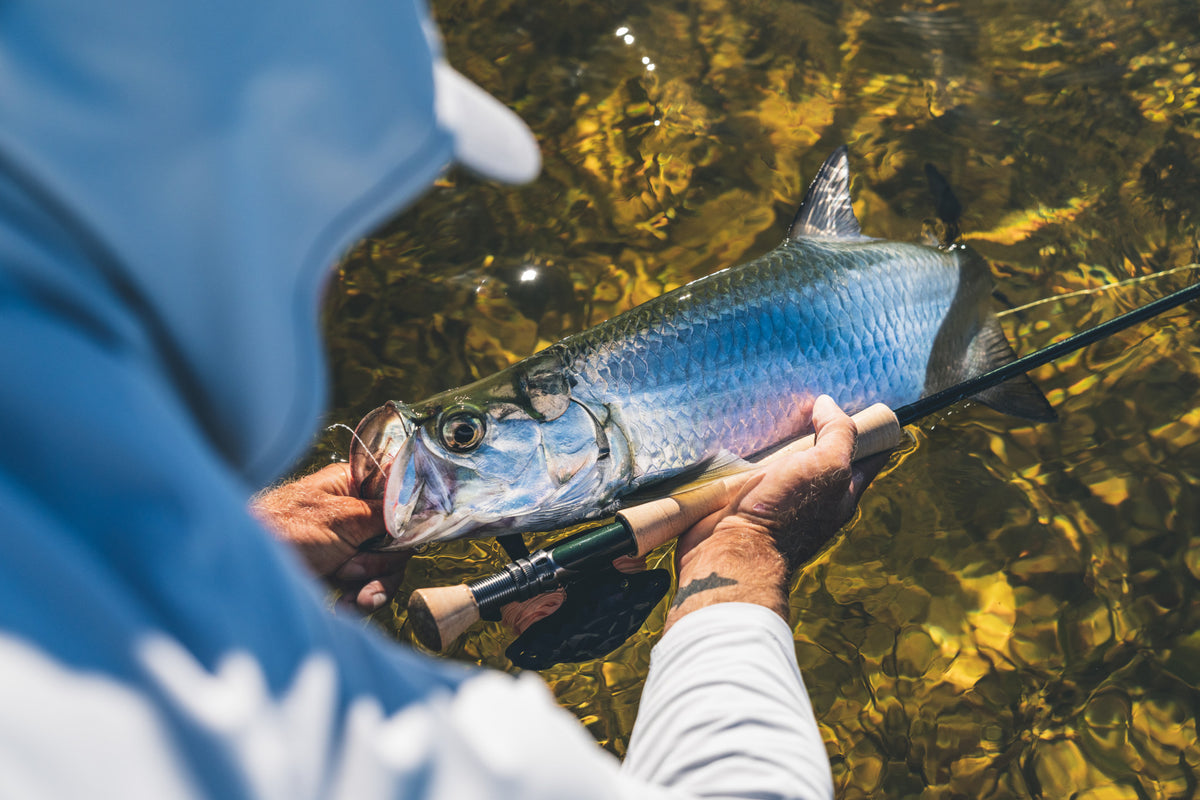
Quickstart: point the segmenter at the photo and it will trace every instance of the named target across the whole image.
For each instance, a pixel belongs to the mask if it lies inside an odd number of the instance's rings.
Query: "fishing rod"
[[[622,510],[613,522],[576,534],[548,548],[518,559],[490,576],[459,585],[421,589],[411,595],[407,609],[417,641],[435,651],[442,650],[479,619],[498,620],[501,606],[559,588],[576,576],[607,565],[620,556],[641,556],[682,534],[706,516],[726,506],[746,482],[780,459],[814,446],[815,434],[809,434],[732,474],[691,489]],[[852,416],[859,432],[854,460],[889,451],[899,445],[902,427],[1016,376],[1043,365],[1200,296],[1199,282],[971,379],[893,410],[879,403]]]

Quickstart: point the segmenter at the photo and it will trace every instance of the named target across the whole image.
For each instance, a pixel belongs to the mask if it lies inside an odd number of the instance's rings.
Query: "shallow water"
[[[957,189],[966,240],[990,260],[1003,301],[1012,307],[1200,261],[1200,5],[1182,2],[812,2],[704,0],[538,3],[434,2],[453,64],[515,108],[534,128],[546,158],[542,177],[530,187],[503,189],[451,172],[425,200],[349,254],[330,293],[328,321],[334,399],[329,421],[351,424],[387,398],[415,400],[507,365],[544,345],[709,271],[758,255],[778,243],[815,169],[837,144],[850,144],[855,208],[867,235],[915,241],[933,215],[922,167],[932,161]],[[909,429],[912,441],[877,481],[841,538],[797,576],[792,599],[798,653],[834,768],[839,797],[1180,797],[1196,795],[1200,755],[1195,719],[1200,695],[1200,540],[1193,540],[1200,508],[1200,337],[1188,306],[1033,373],[1059,412],[1060,422],[1036,427],[966,403]],[[605,661],[549,669],[544,677],[607,748],[624,752],[662,608],[639,634]],[[1185,270],[1133,286],[1051,302],[1004,317],[1016,350],[1025,353],[1200,278]],[[404,591],[473,577],[503,562],[495,544],[477,541],[434,549],[414,560]],[[504,631],[486,623],[465,636],[453,656],[506,668]],[[345,431],[320,438],[313,462],[345,455]],[[409,641],[401,605],[376,620]]]

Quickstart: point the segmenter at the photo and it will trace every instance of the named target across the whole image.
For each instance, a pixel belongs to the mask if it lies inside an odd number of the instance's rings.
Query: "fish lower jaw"
[[[503,520],[481,520],[477,514],[447,514],[436,512],[424,513],[414,513],[403,526],[397,526],[396,531],[389,527],[389,532],[398,544],[404,547],[414,547],[427,544],[467,537],[473,538],[494,535],[505,532],[495,530],[493,526],[499,521],[499,528],[507,528]]]
[[[393,494],[391,485],[385,497],[385,526],[389,534],[399,543],[413,546],[445,538],[441,531],[456,521],[461,525],[463,514],[454,514],[452,502],[443,499],[439,492],[432,491],[427,481],[421,478],[413,479],[406,483],[398,482]]]

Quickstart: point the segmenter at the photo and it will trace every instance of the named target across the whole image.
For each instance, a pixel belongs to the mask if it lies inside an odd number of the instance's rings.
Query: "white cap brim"
[[[516,114],[474,83],[455,70],[442,58],[434,63],[435,107],[439,125],[453,133],[455,141],[454,154],[458,163],[481,176],[506,183],[528,183],[538,175],[541,165],[540,151],[532,132]]]

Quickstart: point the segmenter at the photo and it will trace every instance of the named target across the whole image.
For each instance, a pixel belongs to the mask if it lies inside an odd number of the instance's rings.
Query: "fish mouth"
[[[390,469],[398,453],[411,438],[415,430],[412,413],[401,403],[389,402],[367,414],[360,422],[354,433],[349,455],[352,481],[358,496],[367,499],[383,499]]]
[[[428,456],[417,435],[417,415],[405,404],[391,401],[366,414],[356,428],[349,454],[352,481],[359,498],[383,500],[385,526],[389,541],[377,544],[371,549],[385,551],[411,548],[428,542],[457,537],[472,522],[472,515],[452,509],[456,486],[453,472]]]
[[[413,547],[437,541],[458,538],[478,524],[481,514],[479,508],[468,512],[454,507],[458,488],[453,468],[448,469],[430,456],[419,441],[414,437],[405,442],[397,451],[390,467],[383,499],[385,525],[397,549]]]

